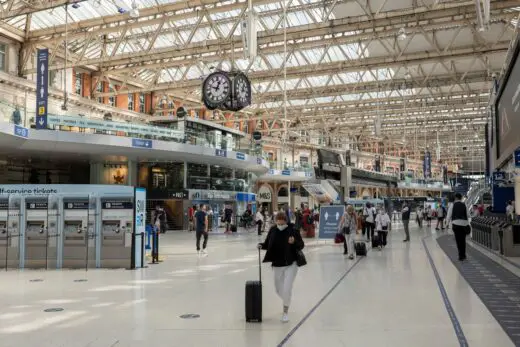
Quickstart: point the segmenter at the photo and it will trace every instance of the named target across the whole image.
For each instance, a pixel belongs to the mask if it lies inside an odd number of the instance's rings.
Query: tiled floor
[[[343,280],[339,281],[355,262],[344,258],[340,248],[328,242],[313,242],[305,249],[309,264],[300,270],[296,279],[289,324],[279,323],[281,303],[274,291],[272,273],[268,265],[263,265],[264,297],[264,323],[247,325],[244,320],[244,281],[257,278],[257,235],[211,236],[209,246],[209,256],[199,259],[194,253],[194,235],[187,233],[167,234],[162,240],[161,254],[166,257],[166,261],[143,270],[36,272],[32,271],[0,273],[0,347],[132,347],[136,346],[165,347],[211,346],[224,347],[275,347],[285,340],[284,346],[321,346],[325,347],[356,346],[460,346],[433,271],[421,240],[428,232],[413,229],[411,244],[402,244],[399,226],[391,234],[391,244],[382,252],[374,251],[359,261]],[[511,341],[434,240],[428,237],[426,243],[456,317],[470,346],[513,346]],[[199,319],[180,319],[181,314],[199,314]],[[42,312],[49,308],[64,308],[61,312]],[[329,291],[329,296],[316,306]],[[81,279],[89,279],[85,282],[74,282]],[[41,283],[30,279],[44,279]]]

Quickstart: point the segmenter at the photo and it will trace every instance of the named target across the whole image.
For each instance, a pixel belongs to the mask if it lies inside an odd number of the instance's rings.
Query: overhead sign
[[[501,181],[505,180],[506,176],[505,172],[499,171],[497,171],[493,173],[493,180],[496,181]]]
[[[265,185],[262,185],[259,189],[257,195],[257,201],[261,203],[268,202],[272,202],[272,195],[271,191],[269,187]]]
[[[341,220],[345,210],[343,205],[338,205],[336,206],[323,206],[320,208],[319,227],[319,239],[333,239],[338,232]]]
[[[37,55],[37,70],[36,93],[36,129],[47,129],[48,100],[48,65],[49,53],[48,49],[39,49]]]
[[[220,149],[216,149],[215,151],[215,155],[221,157],[227,157],[227,151],[225,150]]]
[[[187,112],[185,108],[181,106],[179,108],[178,106],[176,113],[177,117],[182,118],[186,117],[187,116]]]
[[[431,153],[428,151],[426,151],[424,156],[423,169],[424,178],[427,179],[431,178]]]
[[[152,147],[152,140],[142,139],[134,139],[136,138],[132,139],[132,147],[139,148],[147,148],[151,149]]]
[[[15,125],[14,128],[14,135],[20,137],[24,138],[28,138],[29,134],[29,130],[27,128],[17,125]]]
[[[514,155],[515,168],[520,168],[520,148],[519,148],[515,150]]]
[[[236,159],[239,160],[244,160],[246,159],[246,155],[245,154],[240,152],[236,152]]]

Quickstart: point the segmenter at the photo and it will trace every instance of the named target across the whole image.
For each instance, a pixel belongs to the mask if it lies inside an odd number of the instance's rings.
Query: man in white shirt
[[[439,202],[439,206],[437,209],[437,221],[436,230],[439,230],[439,223],[441,227],[441,230],[444,230],[444,220],[446,216],[445,215],[445,209],[441,202],[440,204]]]
[[[364,229],[363,233],[367,239],[369,242],[373,236],[374,231],[375,227],[375,219],[377,212],[375,208],[369,203],[367,203],[365,209],[363,210],[364,224]]]

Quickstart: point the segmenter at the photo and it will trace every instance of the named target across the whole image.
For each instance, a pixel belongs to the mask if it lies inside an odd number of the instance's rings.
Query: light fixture
[[[132,8],[129,13],[129,16],[132,18],[138,18],[139,16],[139,10],[136,1],[134,0],[132,3]]]
[[[398,35],[398,40],[403,41],[407,39],[407,35],[406,31],[404,27],[403,27],[399,30]]]

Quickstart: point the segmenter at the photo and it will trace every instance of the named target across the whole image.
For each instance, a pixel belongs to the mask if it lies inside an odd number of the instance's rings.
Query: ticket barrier
[[[508,223],[508,224],[503,230],[503,241],[504,255],[508,257],[520,257],[520,225],[516,224],[512,225]]]
[[[131,264],[132,241],[133,225],[133,203],[131,199],[112,199],[102,201],[102,209],[101,213],[102,217],[101,234],[101,268],[129,268]]]
[[[19,248],[20,226],[20,202],[16,203],[9,203],[8,199],[0,200],[0,268],[15,268],[19,267]]]
[[[63,204],[63,259],[62,266],[65,268],[82,268],[95,267],[95,235],[92,221],[89,227],[89,203],[88,199],[81,200],[77,199],[72,200],[64,199]]]

